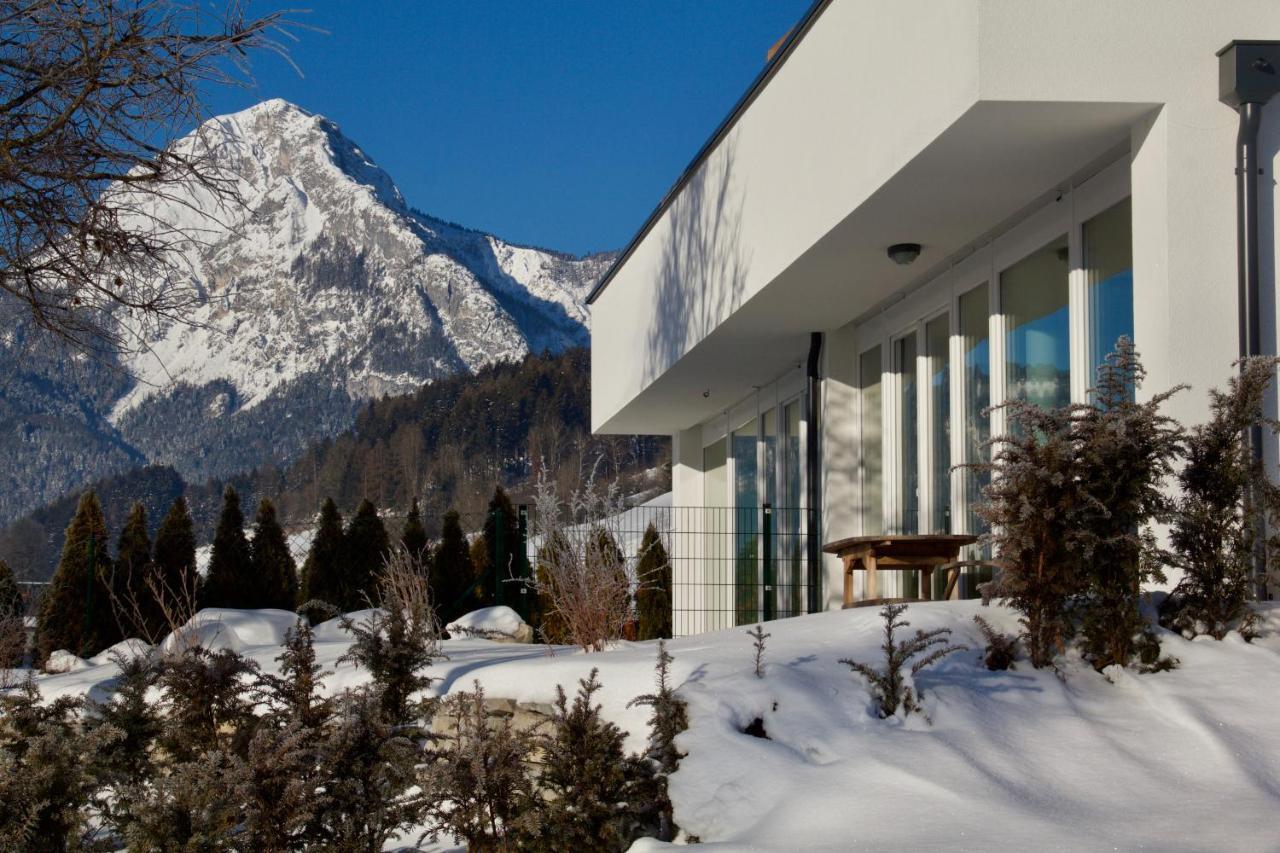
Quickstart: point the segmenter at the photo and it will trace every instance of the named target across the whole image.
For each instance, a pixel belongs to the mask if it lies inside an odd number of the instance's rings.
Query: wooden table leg
[[[877,566],[876,555],[874,551],[870,551],[863,558],[863,562],[866,574],[866,598],[870,600],[878,597]]]
[[[958,581],[960,571],[960,567],[953,567],[948,570],[947,586],[945,596],[946,600],[951,600]]]
[[[925,566],[921,570],[921,581],[922,587],[920,596],[924,601],[928,601],[932,600],[932,576],[933,568]]]
[[[843,557],[844,574],[843,583],[844,587],[843,598],[843,604],[846,608],[851,606],[854,600],[853,579],[853,570],[854,558],[850,556]]]

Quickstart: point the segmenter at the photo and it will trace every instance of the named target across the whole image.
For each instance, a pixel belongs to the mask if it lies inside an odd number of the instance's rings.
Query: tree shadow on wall
[[[732,134],[723,141],[716,153],[701,165],[668,208],[658,277],[654,296],[654,311],[648,335],[645,369],[646,384],[664,372],[740,306],[751,257],[750,249],[741,244],[741,221],[746,189],[734,177],[734,147]]]

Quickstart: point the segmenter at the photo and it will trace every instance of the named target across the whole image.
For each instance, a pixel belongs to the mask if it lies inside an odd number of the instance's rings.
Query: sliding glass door
[[[1069,305],[1069,254],[1067,237],[1063,235],[1000,273],[1000,303],[1006,326],[1005,347],[1006,399],[1025,401],[1047,408],[1066,405],[1071,401]]]
[[[1097,369],[1114,348],[1118,339],[1123,336],[1134,339],[1131,201],[1126,200],[1085,222],[1082,227],[1084,272],[1088,289],[1090,338],[1090,382],[1096,381]]]

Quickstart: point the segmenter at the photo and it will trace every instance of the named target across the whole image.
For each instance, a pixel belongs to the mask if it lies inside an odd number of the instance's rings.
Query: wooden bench
[[[866,571],[865,598],[875,600],[878,595],[877,570],[906,570],[920,572],[922,600],[930,600],[932,596],[932,575],[935,569],[942,567],[949,572],[945,596],[948,600],[954,592],[961,567],[981,561],[956,561],[960,549],[977,541],[977,537],[969,535],[922,534],[918,535],[888,535],[852,537],[831,542],[823,546],[823,551],[838,556],[842,561],[844,569],[844,608],[855,606],[853,598],[853,571]]]

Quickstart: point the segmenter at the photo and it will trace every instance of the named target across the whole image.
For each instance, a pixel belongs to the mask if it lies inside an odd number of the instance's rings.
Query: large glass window
[[[988,462],[989,452],[986,443],[990,437],[990,418],[986,411],[990,405],[990,390],[989,286],[985,283],[959,296],[959,332],[961,345],[964,394],[964,462],[970,464]],[[989,481],[989,475],[979,470],[968,468],[963,471],[966,512],[966,532],[981,533],[985,528],[973,509],[982,501],[982,490]]]
[[[1069,286],[1068,242],[1065,235],[1005,270],[1000,276],[1001,311],[1006,321],[1006,397],[1011,400],[1023,400],[1048,408],[1070,403]]]
[[[897,379],[898,451],[898,490],[897,511],[899,532],[905,534],[919,533],[919,487],[916,340],[914,333],[893,341],[893,368]]]
[[[860,408],[861,450],[860,457],[862,488],[862,535],[876,535],[884,532],[883,506],[883,461],[881,348],[877,346],[861,354],[859,365],[860,387]]]
[[[925,342],[930,412],[930,431],[929,429],[931,507],[930,530],[937,533],[950,533],[951,509],[950,399],[949,316],[944,314],[928,322],[925,327]]]
[[[804,577],[802,529],[802,505],[801,402],[797,398],[783,407],[783,423],[784,429],[781,510],[779,514],[780,545],[783,558],[779,573],[782,589],[779,596],[781,615],[797,615],[803,612],[803,587]]]
[[[731,607],[731,578],[729,574],[730,555],[728,546],[729,516],[727,453],[727,440],[722,438],[703,448],[703,482],[704,502],[703,547],[705,587],[701,604],[712,620],[706,627],[710,629],[728,627],[726,619],[716,617]]]
[[[757,621],[759,542],[759,520],[757,441],[756,420],[753,419],[732,432],[732,450],[734,463],[735,605],[738,625]]]
[[[1083,257],[1090,307],[1089,315],[1090,335],[1090,384],[1096,379],[1096,372],[1121,336],[1134,337],[1132,254],[1131,202],[1127,199],[1083,224]]]

